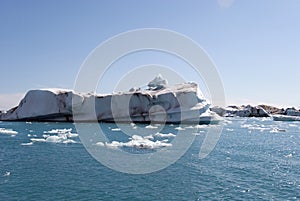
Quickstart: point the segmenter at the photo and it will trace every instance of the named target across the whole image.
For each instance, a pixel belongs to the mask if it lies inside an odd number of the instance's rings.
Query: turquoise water
[[[212,126],[203,126],[197,132],[195,140],[184,156],[167,168],[150,174],[134,175],[117,172],[104,166],[94,159],[85,149],[76,134],[76,130],[73,124],[67,123],[0,122],[0,200],[300,200],[300,122],[275,122],[269,119],[247,118],[234,118],[225,120],[221,137],[216,146],[209,156],[202,160],[198,159],[199,149],[207,132]],[[108,135],[116,141],[120,131],[111,129],[116,127],[112,124],[101,124],[101,127],[109,131]],[[172,131],[176,125],[166,125],[165,130]],[[147,125],[138,125],[143,128]]]

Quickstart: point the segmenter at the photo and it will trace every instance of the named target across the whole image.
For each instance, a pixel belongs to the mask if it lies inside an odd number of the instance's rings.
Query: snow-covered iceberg
[[[289,108],[285,109],[281,114],[276,114],[272,115],[274,121],[300,121],[300,111],[294,108]]]
[[[262,107],[258,106],[254,106],[249,105],[245,106],[229,106],[225,108],[220,107],[216,106],[211,108],[211,110],[221,116],[226,117],[268,117],[270,116],[267,111],[265,111]]]
[[[217,122],[221,119],[215,113],[209,111],[210,104],[206,101],[196,83],[186,83],[168,86],[166,81],[159,77],[150,82],[149,88],[144,90],[139,89],[105,95],[92,94],[75,92],[71,90],[61,89],[46,89],[32,90],[28,92],[17,107],[13,108],[6,112],[0,114],[0,120],[13,121],[58,121],[67,122],[78,121],[129,122],[142,122],[187,123],[206,123]]]

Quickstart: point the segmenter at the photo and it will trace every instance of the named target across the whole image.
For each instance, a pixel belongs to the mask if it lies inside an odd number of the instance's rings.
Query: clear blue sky
[[[95,47],[105,40],[119,33],[133,29],[144,28],[164,28],[179,32],[191,38],[203,47],[211,57],[216,65],[224,85],[227,102],[229,104],[265,103],[282,106],[300,106],[300,92],[298,94],[300,70],[300,0],[253,0],[249,1],[239,0],[211,0],[195,1],[151,0],[119,1],[111,0],[104,1],[54,0],[50,1],[28,0],[1,0],[0,5],[0,67],[1,71],[0,88],[0,109],[6,109],[17,103],[21,95],[30,89],[52,87],[73,88],[75,78],[84,59]]]

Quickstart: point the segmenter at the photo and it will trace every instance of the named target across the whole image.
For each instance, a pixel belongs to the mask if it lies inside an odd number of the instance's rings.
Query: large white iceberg
[[[208,111],[210,104],[205,100],[196,83],[185,83],[171,86],[167,86],[165,81],[160,78],[151,82],[149,89],[115,93],[106,95],[101,95],[75,92],[71,90],[61,89],[46,89],[32,90],[28,92],[17,107],[11,109],[5,113],[0,113],[0,120],[13,121],[62,121],[71,122],[75,120],[78,121],[129,122],[153,122],[176,123],[184,122],[185,123],[208,123],[215,122],[220,120],[215,113]]]

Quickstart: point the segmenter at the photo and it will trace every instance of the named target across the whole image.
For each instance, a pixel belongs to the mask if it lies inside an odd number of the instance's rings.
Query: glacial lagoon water
[[[213,125],[201,126],[189,135],[195,135],[195,140],[189,149],[177,162],[162,170],[148,174],[135,175],[118,172],[108,168],[97,161],[86,151],[78,136],[74,125],[70,123],[1,122],[0,123],[0,200],[131,200],[269,200],[300,200],[300,122],[275,122],[267,118],[228,118],[222,123],[224,127],[220,138],[215,148],[208,157],[200,160],[198,156],[200,147],[208,130],[212,129]],[[139,149],[130,145],[115,124],[99,124],[111,139],[117,142],[117,146],[126,145],[129,151],[138,151]],[[171,143],[178,129],[177,125],[165,125],[162,135],[153,133],[154,137],[166,143]],[[137,125],[151,131],[153,127],[145,125]],[[182,130],[188,127],[181,126]]]

